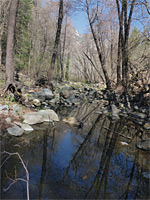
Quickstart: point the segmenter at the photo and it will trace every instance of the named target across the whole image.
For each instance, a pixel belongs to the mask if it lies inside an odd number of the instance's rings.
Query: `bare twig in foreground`
[[[26,182],[27,186],[27,200],[29,200],[29,173],[25,164],[23,160],[18,152],[12,153],[6,152],[8,151],[4,151],[0,154],[7,154],[8,156],[4,161],[0,167],[2,167],[11,156],[17,155],[22,164],[24,169],[25,169],[26,175],[26,179],[18,178],[17,177],[16,167],[15,170],[15,179],[10,178],[7,173],[6,171],[5,171],[7,178],[11,181],[12,181],[10,185],[5,189],[3,190],[6,191],[14,184],[18,181],[21,181]]]

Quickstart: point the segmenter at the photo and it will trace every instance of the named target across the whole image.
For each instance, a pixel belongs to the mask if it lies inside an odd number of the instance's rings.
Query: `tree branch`
[[[18,181],[21,181],[26,182],[27,186],[27,200],[29,200],[29,173],[27,168],[23,160],[18,152],[12,153],[5,151],[4,151],[0,154],[7,154],[8,156],[4,161],[0,167],[2,167],[11,156],[17,155],[22,164],[24,169],[25,169],[26,175],[26,180],[21,178],[17,178],[16,167],[15,170],[15,179],[10,178],[7,173],[8,172],[5,172],[8,179],[12,181],[12,183],[5,189],[3,190],[6,191],[12,186],[12,185]]]

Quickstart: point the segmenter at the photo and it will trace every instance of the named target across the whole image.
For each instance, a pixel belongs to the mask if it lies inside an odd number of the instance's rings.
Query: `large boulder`
[[[52,110],[50,109],[48,110],[39,110],[41,111],[37,112],[43,116],[43,120],[46,122],[59,121],[58,115]]]
[[[50,89],[46,88],[45,88],[40,91],[34,94],[37,99],[41,99],[50,100],[54,98],[54,95]]]
[[[32,125],[34,124],[43,123],[44,122],[43,115],[42,115],[37,112],[30,112],[32,113],[28,113],[24,115],[23,114],[24,122],[25,123]]]
[[[60,121],[59,120],[58,116],[54,111],[50,109],[48,110],[41,110],[38,112],[34,112],[28,113],[24,115],[23,114],[24,122],[25,123],[32,125],[41,123],[46,122]]]

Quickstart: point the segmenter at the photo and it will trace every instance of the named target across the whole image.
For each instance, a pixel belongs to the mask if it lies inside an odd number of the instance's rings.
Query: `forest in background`
[[[137,78],[142,81],[139,85],[145,84],[148,90],[149,81],[150,61],[150,6],[148,0],[111,0],[107,1],[97,0],[61,0],[57,1],[49,0],[1,0],[0,5],[0,70],[6,73],[6,82],[10,83],[14,81],[14,74],[21,72],[37,80],[42,79],[50,81],[55,80],[61,81],[65,80],[82,81],[88,83],[100,83],[100,87],[106,85],[108,89],[112,88],[117,85],[127,88],[131,80]],[[86,12],[89,23],[89,27],[86,34],[79,35],[71,20],[71,15],[76,12]],[[14,13],[14,36],[12,36],[11,24],[13,8],[16,3],[16,10]],[[9,34],[13,37],[9,42]],[[9,52],[9,47],[11,48]]]
[[[109,174],[109,165],[116,166],[114,173],[115,180],[111,173],[109,186],[112,187],[113,183],[118,183],[118,189],[115,184],[115,196],[121,189],[121,198],[132,198],[127,194],[131,191],[130,184],[134,184],[135,198],[144,193],[149,196],[141,186],[144,178],[149,181],[149,165],[147,157],[141,156],[135,149],[135,142],[138,148],[149,152],[150,148],[149,132],[150,128],[150,0],[145,0],[0,0],[0,115],[0,132],[3,148],[1,169],[6,163],[11,156],[17,156],[25,171],[25,179],[17,178],[17,169],[9,164],[11,174],[7,173],[7,166],[3,179],[4,183],[8,178],[9,183],[6,188],[0,187],[6,192],[18,181],[26,182],[26,196],[29,200],[29,174],[31,161],[29,159],[34,160],[40,172],[33,166],[35,176],[30,171],[30,190],[35,196],[39,194],[39,200],[42,196],[42,187],[55,185],[51,183],[43,182],[47,167],[50,166],[55,136],[54,122],[58,122],[59,118],[54,110],[60,115],[60,127],[56,135],[60,133],[61,138],[65,130],[63,124],[70,125],[68,134],[77,135],[83,135],[83,139],[79,140],[64,151],[60,145],[60,152],[67,156],[66,152],[69,152],[69,165],[66,169],[65,177],[81,152],[81,168],[83,172],[84,157],[90,167],[94,169],[95,177],[91,186],[85,194],[85,198],[89,196],[89,191],[95,187],[94,182],[98,182],[96,190],[98,199],[101,185],[104,179],[104,189],[106,194],[107,178]],[[118,167],[117,162],[110,162],[117,139],[123,147],[127,147],[128,166],[121,158],[121,176],[115,173]],[[72,21],[72,14],[84,12],[89,23],[86,33],[79,35]],[[84,181],[90,179],[85,173],[70,181],[74,183],[75,179]],[[28,130],[33,131],[38,130],[37,134],[33,133],[33,138],[26,134]],[[17,144],[14,138],[23,135],[21,143]],[[17,148],[18,152],[9,154],[6,147],[10,150]],[[77,187],[68,187],[78,195],[76,188],[80,186],[77,181]],[[129,178],[128,182],[122,182],[123,173],[125,168],[125,179]],[[29,149],[28,158],[22,157],[22,152],[26,153]],[[37,171],[40,176],[39,183],[32,178],[37,177]],[[72,138],[64,140],[66,148]],[[35,155],[30,153],[37,144]],[[57,180],[58,191],[60,191],[60,181]],[[7,140],[7,133],[14,137]],[[39,144],[39,132],[43,134]],[[44,180],[49,180],[49,171]],[[47,128],[42,132],[42,124]],[[38,165],[40,156],[42,165]],[[51,188],[47,187],[51,197]],[[77,151],[73,153],[73,150],[76,145]],[[97,159],[102,151],[102,158]],[[137,136],[141,141],[137,144]],[[89,169],[85,164],[85,172]],[[134,154],[134,161],[130,159]],[[99,161],[98,168],[94,168]],[[63,192],[65,187],[63,178]],[[73,128],[79,131],[74,133]],[[35,146],[29,148],[31,143]],[[48,126],[43,123],[48,121]],[[19,185],[19,190],[24,195]],[[33,127],[28,125],[40,125]],[[95,158],[93,152],[97,153]],[[120,157],[124,157],[121,152]],[[136,164],[137,159],[140,164]],[[111,190],[107,190],[109,195]],[[118,140],[119,136],[123,139]],[[77,173],[75,165],[75,174]],[[69,182],[67,178],[67,187]],[[79,159],[75,162],[78,164]],[[38,187],[37,191],[34,186]],[[16,143],[12,145],[12,141]],[[38,154],[39,149],[41,154]]]

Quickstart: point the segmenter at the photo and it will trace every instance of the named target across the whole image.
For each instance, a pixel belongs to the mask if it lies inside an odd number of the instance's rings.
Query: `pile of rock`
[[[93,88],[87,87],[85,87],[81,85],[77,87],[76,87],[65,85],[66,86],[61,86],[59,89],[58,86],[54,92],[47,88],[45,88],[37,92],[33,92],[32,90],[29,91],[28,100],[26,101],[30,101],[35,107],[44,107],[55,108],[63,105],[64,106],[68,107],[71,106],[76,106],[80,104],[81,102],[86,100],[91,103],[94,101],[97,101],[103,98],[103,97],[101,94],[101,92]]]
[[[121,116],[130,118],[133,121],[137,124],[141,126],[146,130],[150,130],[150,109],[149,111],[145,110],[141,111],[143,112],[139,112],[136,110],[137,111],[127,108],[126,106],[125,108],[123,104],[121,104],[118,106],[114,105],[116,104],[112,104],[106,107],[101,107],[103,108],[99,111],[96,111],[97,114],[103,114],[110,118],[110,119],[115,120],[119,120]]]
[[[24,114],[22,109],[20,105],[14,104],[10,111],[10,107],[7,105],[1,105],[0,108],[0,113],[8,116],[9,113],[9,117],[6,118],[6,121],[10,126],[7,130],[9,134],[13,135],[14,136],[20,136],[24,133],[28,133],[33,131],[34,129],[32,126],[32,125],[39,124],[46,122],[50,123],[48,124],[53,124],[54,122],[58,122],[59,120],[58,116],[54,111],[50,109],[46,110],[41,110],[37,112],[31,112]],[[23,119],[23,123],[17,122],[19,121],[14,121],[13,117],[19,117]]]

